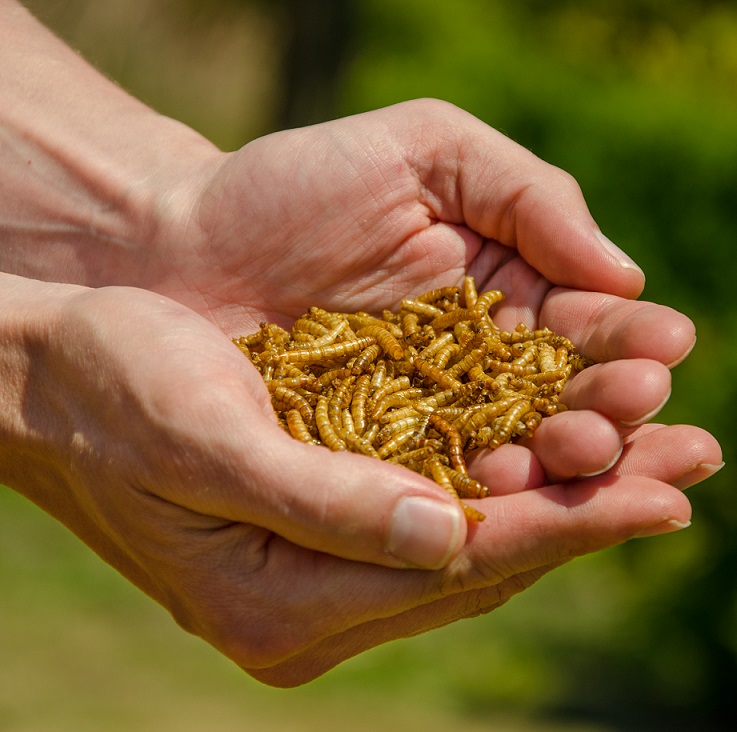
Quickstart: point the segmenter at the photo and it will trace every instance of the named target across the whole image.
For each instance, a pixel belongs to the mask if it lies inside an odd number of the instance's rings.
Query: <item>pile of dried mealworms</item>
[[[234,343],[247,355],[266,381],[279,422],[295,439],[336,450],[352,451],[400,464],[428,476],[460,500],[469,519],[482,520],[485,516],[462,499],[488,497],[489,490],[468,475],[466,456],[477,447],[494,448],[522,437],[529,437],[544,418],[566,408],[558,399],[567,380],[587,365],[569,340],[547,329],[531,330],[521,323],[513,332],[497,328],[489,310],[505,296],[495,289],[478,295],[473,278],[465,277],[462,287],[445,287],[402,300],[399,312],[385,311],[378,316],[363,312],[349,313],[329,312],[314,306],[295,322],[290,332],[277,325],[262,323],[258,333],[234,339]]]

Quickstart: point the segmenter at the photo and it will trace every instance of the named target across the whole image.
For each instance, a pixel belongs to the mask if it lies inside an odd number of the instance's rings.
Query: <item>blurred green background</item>
[[[681,309],[696,322],[700,339],[691,357],[674,371],[674,392],[662,421],[696,423],[718,436],[728,467],[692,492],[694,526],[678,534],[640,541],[572,562],[491,615],[370,651],[304,688],[282,692],[255,683],[200,641],[181,632],[167,616],[50,519],[6,489],[0,492],[0,729],[7,730],[444,730],[607,732],[613,730],[724,730],[737,718],[737,500],[731,495],[735,440],[730,424],[735,412],[737,237],[737,8],[734,2],[711,0],[492,1],[404,0],[306,1],[210,0],[34,0],[26,5],[120,84],[162,112],[186,122],[227,150],[274,129],[315,122],[420,96],[441,97],[465,108],[576,177],[602,230],[643,265],[649,279],[644,297]]]

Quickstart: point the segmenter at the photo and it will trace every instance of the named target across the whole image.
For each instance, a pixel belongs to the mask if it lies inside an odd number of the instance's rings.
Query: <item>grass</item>
[[[389,644],[352,660],[312,684],[293,690],[276,690],[255,682],[205,643],[181,631],[161,609],[100,560],[64,528],[13,492],[0,488],[0,644],[2,664],[0,675],[0,728],[6,732],[84,732],[103,729],[113,732],[159,732],[216,729],[225,732],[247,729],[267,729],[276,732],[344,729],[349,721],[352,730],[440,730],[518,732],[605,732],[603,727],[548,723],[513,705],[503,704],[494,710],[494,694],[488,693],[505,677],[507,685],[523,687],[535,678],[533,667],[485,633],[487,617],[413,639]],[[514,616],[521,622],[526,611]]]

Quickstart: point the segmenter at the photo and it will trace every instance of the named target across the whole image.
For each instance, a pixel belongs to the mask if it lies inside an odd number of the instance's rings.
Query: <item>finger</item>
[[[683,360],[694,346],[696,337],[693,322],[684,315],[668,307],[652,303],[626,300],[615,296],[556,289],[548,295],[540,315],[540,322],[553,330],[570,338],[584,355],[598,362],[641,358],[654,360],[671,367]]]
[[[547,481],[544,469],[537,457],[530,449],[519,444],[507,443],[494,450],[481,449],[470,455],[467,461],[470,474],[484,484],[493,496],[509,495],[517,492],[542,487]]]
[[[624,448],[621,459],[610,473],[619,476],[640,475],[657,479],[682,490],[704,480],[718,472],[724,465],[721,448],[716,439],[709,433],[697,427],[689,425],[664,426],[647,425],[632,434]]]
[[[450,105],[433,101],[421,101],[404,105],[401,118],[406,127],[406,136],[415,142],[410,148],[414,156],[409,161],[423,183],[427,202],[436,218],[454,223],[465,223],[484,236],[516,248],[529,264],[556,284],[635,297],[642,291],[644,280],[642,272],[630,258],[600,234],[575,180],[565,172],[546,163],[524,148],[469,114]],[[433,148],[428,154],[427,145],[416,145],[417,130],[420,125]],[[396,108],[387,112],[396,115]]]
[[[588,410],[562,412],[544,419],[531,438],[524,443],[533,452],[551,482],[601,474],[610,469],[620,457],[623,445],[622,438],[616,426],[608,419],[597,412]]]
[[[562,396],[562,401],[572,410],[595,410],[614,422],[623,434],[652,419],[666,403],[671,393],[671,374],[667,367],[657,361],[646,359],[629,359],[597,364],[586,369],[569,381]]]

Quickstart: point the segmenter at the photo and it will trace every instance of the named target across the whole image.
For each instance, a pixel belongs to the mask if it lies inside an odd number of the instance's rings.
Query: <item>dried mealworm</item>
[[[449,389],[453,391],[460,391],[462,386],[461,382],[450,375],[444,370],[435,365],[433,362],[429,361],[415,353],[411,357],[414,366],[421,375],[426,377],[443,389]]]
[[[290,351],[280,354],[279,358],[289,363],[323,362],[354,355],[360,352],[377,341],[369,335],[365,337],[350,341],[343,341],[313,348],[307,347]]]
[[[425,395],[426,391],[418,387],[413,387],[391,393],[385,396],[377,403],[374,406],[370,416],[372,420],[379,421],[384,413],[389,409],[393,407],[403,407],[410,406],[413,401]]]
[[[478,294],[474,278],[466,275],[463,280],[462,291],[462,297],[465,308],[474,308],[478,298]]]
[[[344,431],[340,433],[342,438],[350,450],[354,452],[359,452],[371,457],[380,458],[379,454],[369,440],[351,431]]]
[[[431,290],[415,298],[417,302],[428,303],[432,304],[440,300],[446,299],[450,301],[456,301],[458,297],[460,290],[457,286],[446,286]]]
[[[412,429],[416,429],[422,425],[423,430],[429,418],[421,415],[403,418],[396,421],[390,422],[381,428],[375,438],[375,441],[381,444],[385,443],[395,435],[401,432]]]
[[[367,347],[360,353],[351,366],[352,373],[356,375],[363,374],[379,356],[381,352],[381,347],[377,342]]]
[[[406,312],[411,312],[428,319],[432,319],[442,315],[444,311],[440,308],[434,305],[409,298],[401,300],[401,309]]]
[[[296,439],[307,444],[320,444],[313,437],[305,423],[299,411],[295,409],[290,409],[286,414],[286,421],[290,434]]]
[[[408,443],[417,438],[417,431],[413,428],[409,428],[395,435],[385,443],[379,447],[377,451],[380,458],[385,459],[397,452]]]
[[[411,380],[406,376],[400,376],[386,382],[380,387],[373,391],[370,395],[371,404],[376,404],[382,401],[387,396],[393,393],[410,388],[411,386]]]
[[[317,405],[315,411],[315,418],[317,429],[323,444],[333,451],[347,451],[348,448],[345,442],[337,433],[328,415],[328,397],[322,394],[318,399]]]
[[[459,432],[446,420],[435,413],[428,416],[428,425],[440,433],[447,445],[447,454],[454,469],[459,472],[465,475],[468,473],[463,452],[462,438]]]
[[[357,380],[351,398],[350,408],[355,430],[357,434],[362,435],[366,427],[366,404],[368,397],[370,386],[370,374],[361,374]]]
[[[457,309],[445,312],[435,318],[430,322],[430,326],[437,331],[443,331],[456,325],[461,322],[475,321],[481,317],[481,313],[475,309],[458,308]]]
[[[402,360],[404,353],[404,348],[389,330],[377,325],[371,325],[361,328],[357,333],[358,336],[373,337],[375,341],[390,358],[396,361]]]
[[[521,400],[516,403],[501,417],[499,422],[494,428],[494,436],[492,440],[491,446],[500,446],[508,441],[517,422],[528,412],[533,408],[528,400]]]
[[[313,417],[313,410],[306,398],[293,389],[279,385],[278,384],[271,392],[272,396],[272,400],[286,405],[292,409],[296,409],[300,414],[305,422],[310,422]]]

